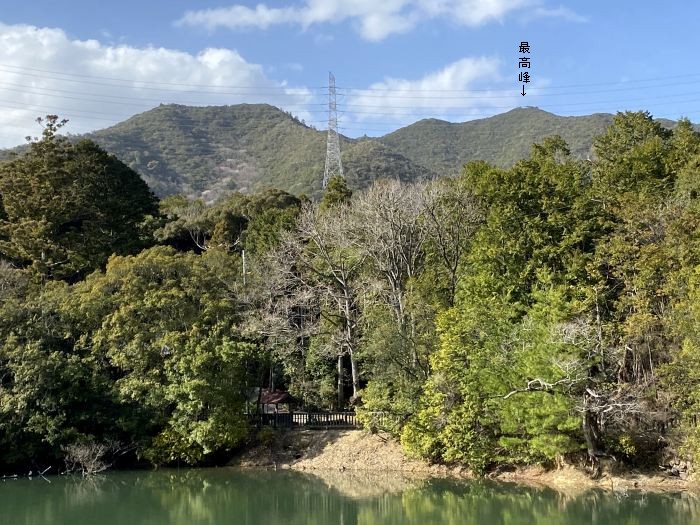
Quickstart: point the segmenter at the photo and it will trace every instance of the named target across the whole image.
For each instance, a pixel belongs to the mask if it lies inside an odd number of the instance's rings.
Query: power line
[[[552,89],[577,88],[589,86],[596,86],[615,85],[631,83],[648,82],[678,78],[683,78],[700,77],[700,73],[687,74],[658,77],[650,77],[638,79],[605,82],[587,83],[582,83],[563,85],[557,85],[549,86],[541,89]],[[490,89],[414,89],[406,88],[399,91],[416,92],[490,92]],[[372,92],[393,91],[393,89],[385,88],[360,88],[341,86],[337,88],[346,91],[367,91]]]
[[[609,104],[635,102],[661,100],[666,100],[670,98],[686,96],[698,96],[698,91],[689,92],[637,98],[627,98],[616,100],[599,100],[579,102],[573,102],[564,104],[544,105],[538,105],[539,108],[567,107],[572,106]],[[349,104],[342,104],[342,107],[347,108],[408,109],[419,109],[440,111],[456,109],[460,109],[460,106],[425,106],[421,105],[401,106],[397,106],[385,104],[380,105],[347,103]],[[511,105],[507,106],[487,106],[493,109],[504,109],[511,108],[514,106]],[[685,100],[674,101],[671,103],[682,102],[689,102]],[[344,111],[343,112],[351,113],[354,111]],[[465,106],[464,109],[471,109]],[[534,95],[542,97],[544,95]],[[695,100],[689,100],[690,103]]]
[[[109,77],[62,72],[52,70],[48,70],[0,63],[1,67],[45,73],[53,75],[57,75],[82,78],[105,80],[130,83],[134,82],[152,85],[158,85],[201,88],[204,87],[209,87],[231,89],[276,89],[285,90],[290,88],[283,86],[272,86],[248,85],[242,86],[238,85],[225,85],[182,83],[151,81],[141,80]],[[324,85],[319,87],[310,87],[306,89],[326,90]]]
[[[354,109],[339,110],[342,115],[367,115],[366,120],[384,129],[372,129],[357,123],[358,127],[342,126],[343,130],[356,129],[366,132],[371,131],[387,132],[387,128],[395,130],[402,120],[413,117],[434,117],[473,121],[481,117],[490,117],[498,110],[513,109],[513,105],[503,106],[488,106],[487,111],[474,111],[469,108],[415,105],[405,106],[352,104],[353,95],[343,95],[333,86],[333,111],[335,122],[331,122],[331,73],[328,86],[329,102],[329,135],[333,128],[338,136],[338,110],[337,97],[348,98],[350,102],[342,104],[343,108],[388,109],[404,109],[413,111],[358,111]],[[294,90],[286,87],[254,86],[209,86],[202,84],[186,84],[132,80],[57,72],[48,70],[1,65],[5,67],[44,73],[44,76],[22,71],[11,71],[15,75],[45,78],[62,82],[76,82],[122,88],[131,87],[138,90],[147,89],[152,91],[182,94],[193,93],[198,95],[217,96],[233,95],[239,97],[248,95],[242,92],[234,93],[215,91],[189,91],[146,87],[139,84],[163,85],[187,87],[198,86],[215,88],[256,89],[269,89]],[[163,102],[159,99],[82,92],[78,91],[5,83],[0,85],[4,90],[62,99],[137,107],[142,106],[141,102],[154,101]],[[662,99],[653,106],[697,102],[699,99],[673,100],[668,99],[695,95],[695,93],[678,93],[668,95],[619,100],[603,100],[539,105],[543,109],[589,106],[614,105],[618,107],[608,111],[613,113],[619,109],[619,105],[634,102],[645,102]],[[99,120],[112,123],[116,120],[125,120],[134,116],[71,108],[58,109],[54,105],[27,104],[11,101],[0,101],[6,104],[23,104],[19,107],[7,105],[1,107],[12,109],[44,109],[80,119]],[[384,99],[434,99],[439,97],[409,97],[400,95],[405,92],[429,93],[434,92],[470,93],[482,91],[493,95],[494,90],[390,90],[368,89],[363,91],[394,93],[387,95],[362,95],[366,97]],[[320,113],[322,110],[304,109],[300,108],[321,106],[321,104],[296,102],[289,105],[289,109],[304,114]],[[139,86],[127,86],[92,82],[84,80],[46,76],[46,74],[78,77],[82,79],[100,79],[115,82],[133,82]],[[507,96],[461,96],[457,97],[440,95],[439,100],[450,100],[503,98]],[[619,85],[625,82],[602,83],[537,88],[542,90],[590,85]],[[273,97],[290,96],[319,96],[305,91],[301,94],[292,92],[278,93]],[[178,128],[205,130],[207,125],[203,123],[190,125],[178,124]],[[688,84],[696,84],[700,81],[695,80],[644,87],[678,86]],[[583,94],[627,91],[638,87],[584,92]],[[421,126],[455,126],[455,122],[429,122]],[[212,105],[211,101],[178,100],[177,102],[201,105]],[[384,124],[372,117],[389,116],[399,120]],[[665,76],[664,80],[679,78],[697,78],[700,74]],[[569,96],[578,93],[549,93],[545,96]],[[656,82],[662,78],[648,78],[637,82]],[[542,98],[546,95],[533,93],[533,97]],[[309,121],[310,125],[323,121]],[[260,91],[256,91],[253,95],[260,96]],[[506,97],[513,98],[511,93]],[[107,98],[116,100],[101,100]],[[457,113],[461,110],[467,113]],[[94,99],[85,97],[99,97]],[[25,88],[20,90],[14,87]],[[355,88],[346,88],[359,91]]]
[[[163,103],[166,99],[145,98],[93,93],[88,93],[49,88],[42,88],[20,84],[14,84],[0,83],[0,90],[41,95],[67,99],[137,107],[142,107],[144,102]],[[563,108],[573,106],[592,106],[602,104],[606,104],[648,101],[686,96],[697,95],[696,91],[658,96],[654,96],[631,99],[627,98],[622,100],[600,100],[559,104],[538,105],[541,108]],[[459,110],[459,106],[405,106],[361,104],[348,103],[341,106],[345,108],[390,109],[422,109],[421,114],[429,110],[440,112]],[[176,103],[196,105],[213,105],[212,100],[200,101],[178,99]],[[296,108],[325,106],[325,103],[297,102],[292,105]],[[510,109],[512,105],[507,106],[488,106],[493,109]],[[115,98],[120,101],[104,100],[85,97]],[[694,102],[695,99],[676,101],[678,102]],[[340,110],[346,113],[361,113],[353,111]],[[413,111],[405,114],[414,114]],[[132,102],[120,102],[122,100]],[[361,112],[366,114],[371,112]]]
[[[60,98],[64,98],[124,105],[137,105],[85,98],[85,96],[90,97],[97,97],[133,101],[137,102],[141,101],[146,102],[162,103],[164,99],[160,98],[151,98],[128,96],[124,96],[95,93],[77,92],[73,90],[65,90],[33,86],[23,84],[9,83],[0,83],[0,89],[17,92],[24,93],[53,96],[52,93],[66,93],[70,95],[61,95]],[[201,105],[204,101],[183,100],[178,98],[178,103]],[[325,103],[311,103],[297,102],[295,106],[325,106]],[[228,96],[228,95],[216,93],[204,93],[208,96],[215,95]],[[69,96],[71,95],[82,95],[79,97]],[[247,96],[242,94],[238,96]]]
[[[129,119],[140,115],[124,115],[92,111],[88,112],[71,108],[33,104],[11,105],[20,103],[12,101],[4,101],[0,100],[1,106],[8,109],[25,110],[34,108],[47,110],[68,117],[84,118],[107,121],[114,123],[115,119]],[[427,114],[425,120],[429,119],[434,121],[429,123],[424,122],[420,125],[435,125],[444,126],[457,125],[467,122],[477,122],[483,118],[495,116],[494,111],[472,111],[467,114],[460,115],[464,120],[459,122],[447,121],[440,122],[440,118]],[[386,115],[400,119],[396,121],[378,121],[369,117],[365,120],[370,124],[394,127],[401,124],[400,120],[405,120],[412,117],[421,117],[415,113],[349,112],[346,115],[359,114],[365,114],[371,116],[379,116]],[[204,129],[209,125],[205,122],[200,123],[178,123],[176,127],[184,129],[195,129],[200,128]],[[324,120],[304,120],[305,124],[321,124],[328,122]],[[458,114],[443,112],[438,116],[444,118],[454,118]],[[355,129],[365,129],[361,122],[350,121],[349,124],[355,124],[361,127]],[[613,109],[608,111],[596,111],[593,113],[614,113],[618,110]],[[320,110],[305,111],[311,113],[321,113],[326,111]],[[582,115],[569,115],[578,117],[591,116],[587,113]],[[339,127],[347,130],[350,126],[344,124]],[[299,121],[303,121],[298,117],[292,117]],[[687,111],[683,114],[689,114],[694,111]],[[507,109],[515,109],[508,105]],[[94,115],[105,115],[100,117]],[[234,125],[231,129],[236,129]]]
[[[531,87],[527,95],[538,96],[548,96],[546,97],[559,96],[586,95],[601,93],[639,91],[639,86],[626,88],[572,92],[550,93],[546,92],[547,88],[539,87]],[[430,99],[435,99],[437,95],[401,95],[404,91],[399,89],[389,91],[383,95],[345,93],[346,96],[354,96],[358,98],[377,98],[384,99],[391,98],[415,100]],[[501,95],[480,95],[438,96],[442,100],[490,99],[500,99],[513,97],[514,93],[510,90],[486,90],[490,93],[504,93]],[[700,83],[700,80],[694,81],[675,83],[661,84],[650,86],[643,86],[646,88],[671,87],[685,85],[695,85]],[[420,93],[430,93],[429,89]],[[465,91],[465,93],[472,93],[472,91]]]
[[[498,106],[489,105],[487,112],[473,112],[470,107],[463,107],[459,105],[443,106],[402,106],[362,104],[342,104],[342,108],[388,109],[392,111],[360,111],[353,109],[341,109],[340,113],[362,115],[402,117],[421,116],[436,116],[446,118],[461,118],[470,119],[479,115],[490,116],[494,111],[512,109],[514,105]],[[681,100],[670,100],[668,99],[693,95],[697,93],[683,92],[659,97],[655,96],[618,100],[598,100],[578,102],[573,102],[565,104],[540,104],[538,108],[563,111],[569,108],[587,106],[591,106],[599,108],[604,105],[615,105],[613,112],[619,109],[619,104],[628,104],[632,102],[647,103],[661,99],[663,102],[654,102],[654,105],[663,105],[696,102],[696,98]],[[94,94],[88,94],[94,96],[116,98],[130,102],[121,102],[92,99],[81,96],[76,97],[69,95],[73,91],[38,88],[30,88],[30,93],[59,99],[78,100],[82,102],[90,102],[142,107],[141,101],[163,103],[165,99],[142,99],[138,97],[130,97]],[[322,110],[308,109],[322,105],[318,103],[296,102],[288,105],[289,110],[304,113],[320,113]],[[215,105],[212,101],[177,100],[172,103],[186,103],[202,106],[210,106]],[[118,119],[129,119],[132,115],[117,114],[93,111],[93,113],[105,115]],[[55,107],[30,103],[28,107],[45,108],[55,111]],[[69,112],[83,112],[83,109],[69,107],[60,111]],[[26,93],[26,90],[18,90],[11,87],[0,88],[2,90]],[[5,103],[25,104],[23,102],[4,100]],[[394,111],[394,109],[409,110],[415,111]],[[54,90],[61,94],[53,94]]]
[[[121,88],[130,87],[134,89],[161,92],[173,92],[181,94],[250,95],[260,96],[265,90],[272,91],[275,97],[286,97],[317,96],[321,93],[313,93],[327,87],[311,87],[263,86],[249,85],[245,86],[194,84],[167,82],[158,82],[133,79],[122,79],[89,75],[81,75],[34,68],[30,68],[0,64],[0,71],[33,78],[41,78],[64,82],[69,82]],[[430,99],[436,98],[429,93],[465,93],[458,96],[439,96],[443,100],[482,99],[498,99],[511,98],[513,95],[510,89],[481,89],[455,90],[396,88],[345,88],[346,93],[338,88],[337,95],[367,98],[396,98],[413,100]],[[576,92],[551,92],[552,89],[577,88],[588,86],[624,85],[630,82],[603,82],[599,83],[563,85],[532,88],[531,96],[557,96],[586,95],[597,93],[628,92],[638,90],[640,86],[635,85],[614,89],[580,91]],[[676,82],[645,86],[645,88],[670,87],[685,85],[694,85],[700,83],[700,79],[686,82]],[[649,82],[677,78],[697,78],[700,74],[691,74],[645,79],[634,82]],[[151,86],[198,87],[197,91]],[[97,82],[83,79],[104,79],[112,82]],[[223,89],[249,90],[241,92],[219,91]],[[136,85],[127,86],[113,82],[128,82]],[[422,96],[406,95],[404,93],[422,93]],[[387,93],[384,95],[366,94],[368,93]],[[30,73],[25,71],[34,71],[44,74]],[[78,78],[62,78],[70,75]],[[201,91],[205,88],[216,91]],[[9,67],[20,71],[4,69]]]
[[[130,87],[136,90],[144,90],[161,92],[192,93],[240,95],[244,94],[240,92],[214,91],[202,91],[203,87],[197,90],[180,90],[163,87],[159,88],[140,85],[127,86],[122,84],[118,84],[80,79],[53,77],[45,75],[8,70],[0,67],[0,72],[10,73],[26,77],[56,80],[56,81],[105,86],[123,88]],[[274,96],[279,97],[289,96],[290,97],[297,97],[306,95],[313,96],[311,92],[305,92],[307,88],[296,88],[286,87],[284,92],[275,93]],[[257,88],[254,86],[247,86],[247,90],[255,90],[247,93],[260,95],[261,88]],[[131,80],[132,84],[147,84],[147,81]],[[220,89],[235,89],[235,87],[228,87],[222,86]],[[217,86],[206,86],[210,89],[219,89]]]
[[[121,82],[180,87],[243,89],[272,89],[285,91],[291,88],[284,86],[256,85],[228,85],[193,83],[184,83],[144,80],[75,73],[0,63],[0,67],[16,70],[38,72],[53,75],[82,78],[104,80],[115,82]],[[672,75],[657,77],[648,77],[636,79],[588,83],[583,83],[547,86],[539,89],[557,89],[576,88],[594,86],[608,86],[630,84],[644,82],[653,82],[662,80],[688,78],[700,78],[700,73],[690,73],[692,74]],[[363,88],[343,86],[337,86],[338,91],[383,92],[390,91],[413,92],[451,92],[455,93],[492,92],[492,89],[445,89],[435,88],[431,89],[391,88]],[[321,91],[326,91],[327,85],[297,88]]]

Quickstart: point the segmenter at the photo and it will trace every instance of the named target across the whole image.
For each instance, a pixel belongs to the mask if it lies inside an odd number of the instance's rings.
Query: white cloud
[[[429,117],[455,121],[462,121],[488,116],[517,106],[523,102],[518,95],[515,83],[501,73],[501,60],[491,57],[466,57],[415,80],[388,78],[360,90],[349,90],[341,107],[341,127],[361,123],[365,125],[375,122],[382,128],[390,129]],[[489,90],[484,86],[497,86]]]
[[[171,49],[152,47],[138,48],[125,45],[109,45],[93,40],[72,40],[62,29],[40,28],[28,25],[7,25],[0,23],[0,108],[4,116],[0,123],[0,148],[23,143],[23,136],[40,134],[40,128],[33,122],[37,116],[54,113],[71,120],[66,130],[74,134],[106,127],[162,103],[179,103],[193,105],[218,105],[248,102],[267,102],[295,112],[302,118],[310,118],[304,109],[312,97],[308,89],[286,87],[284,82],[277,82],[268,78],[260,65],[249,63],[236,50],[210,48],[194,54]]]
[[[548,9],[542,6],[543,0],[304,0],[303,3],[281,7],[269,7],[262,3],[253,8],[238,4],[228,7],[213,8],[187,11],[176,25],[197,26],[212,30],[219,28],[239,29],[244,28],[254,28],[265,29],[273,25],[283,24],[300,26],[304,29],[316,24],[337,23],[348,20],[353,23],[363,38],[373,41],[380,41],[392,34],[408,32],[422,21],[439,18],[448,19],[461,25],[474,27],[492,21],[501,19],[511,12],[522,10],[528,7],[541,9],[539,16],[559,16],[570,19],[578,15],[566,8]]]
[[[579,14],[570,9],[560,5],[558,8],[551,8],[539,7],[534,10],[531,17],[534,18],[561,18],[572,22],[583,23],[588,22],[589,18]]]
[[[185,25],[202,25],[210,28],[219,25],[230,27],[243,27],[252,26],[263,29],[275,24],[298,21],[298,10],[294,8],[270,8],[260,3],[254,9],[243,5],[235,5],[228,8],[219,8],[196,11],[188,11],[182,21]]]

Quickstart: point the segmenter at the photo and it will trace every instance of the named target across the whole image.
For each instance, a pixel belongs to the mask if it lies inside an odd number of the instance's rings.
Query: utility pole
[[[322,186],[326,187],[330,178],[337,175],[343,178],[343,172],[339,142],[336,97],[336,91],[335,78],[331,71],[329,74],[329,81],[328,92],[329,96],[328,109],[328,125],[327,148],[323,181]]]

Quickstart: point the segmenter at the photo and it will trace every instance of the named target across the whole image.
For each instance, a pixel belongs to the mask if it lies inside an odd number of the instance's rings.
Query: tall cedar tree
[[[157,199],[137,173],[93,142],[84,140],[74,144],[56,133],[66,121],[59,122],[57,115],[46,116],[42,138],[31,143],[26,154],[0,166],[0,192],[3,208],[0,212],[0,256],[19,266],[28,267],[49,278],[76,281],[95,269],[104,265],[110,255],[136,253],[146,246],[141,224],[148,215],[157,215]]]

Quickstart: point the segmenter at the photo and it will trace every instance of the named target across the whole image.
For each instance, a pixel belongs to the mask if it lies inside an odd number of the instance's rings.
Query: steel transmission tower
[[[343,177],[343,170],[342,166],[338,132],[337,127],[338,127],[335,78],[333,74],[329,71],[329,81],[328,92],[329,96],[328,109],[328,125],[327,148],[323,181],[323,188],[326,187],[330,178],[337,175]]]

